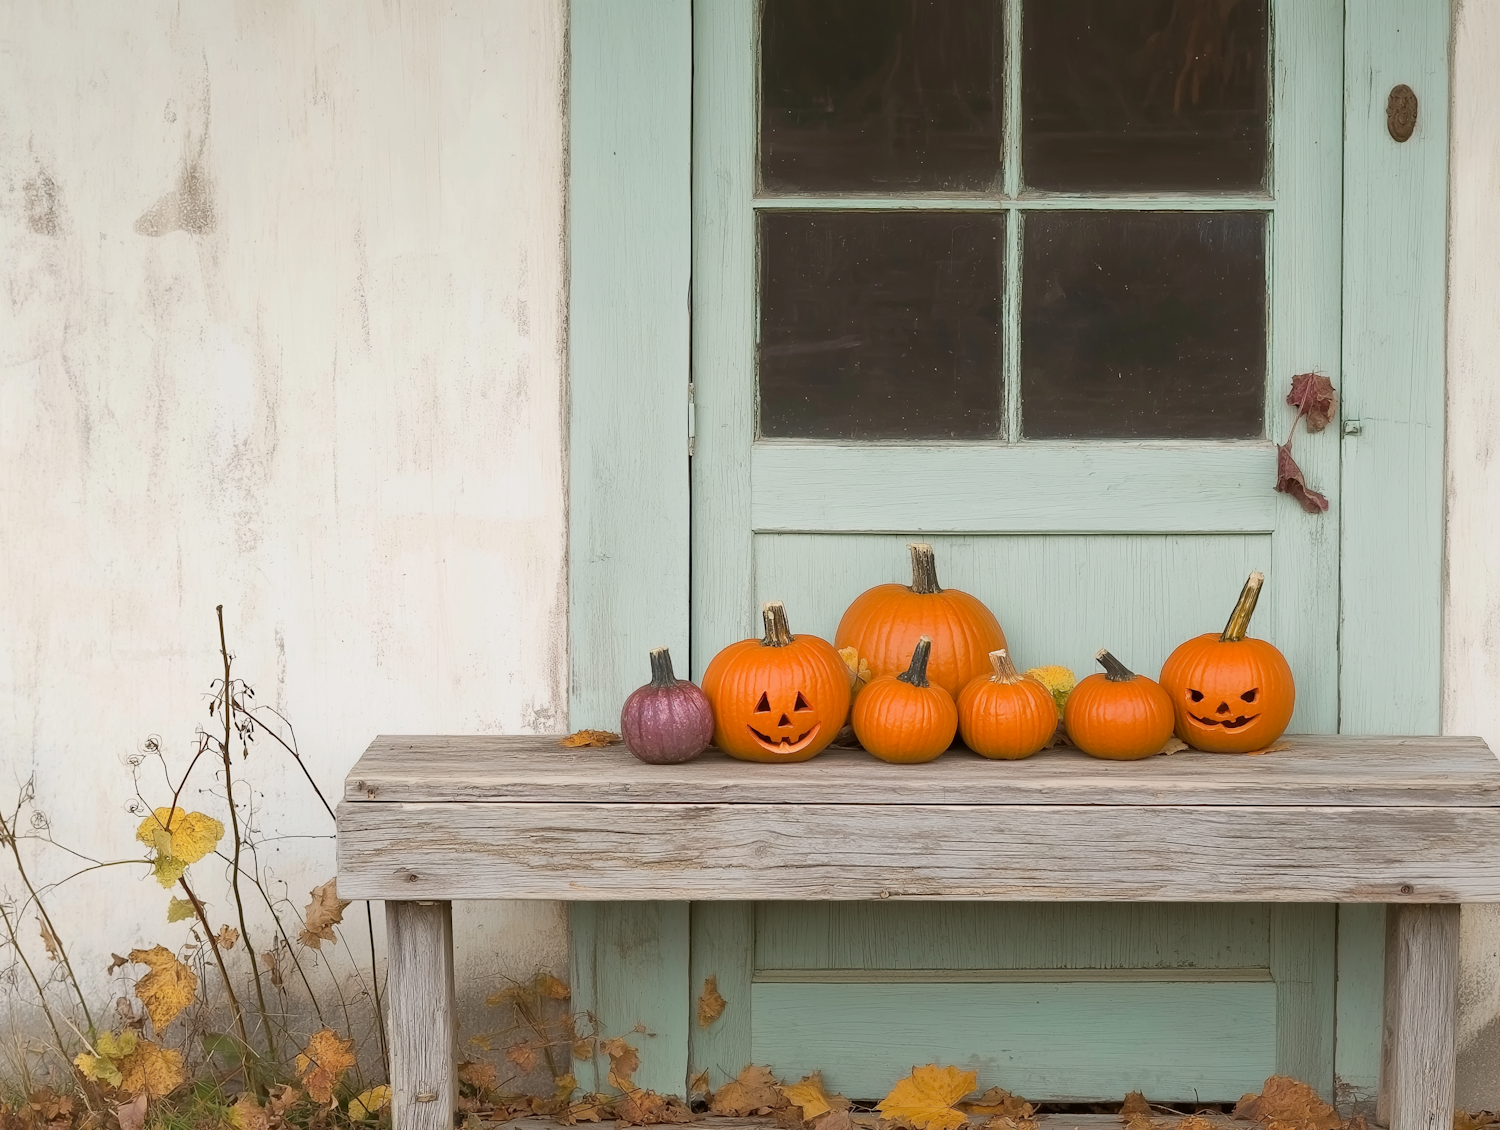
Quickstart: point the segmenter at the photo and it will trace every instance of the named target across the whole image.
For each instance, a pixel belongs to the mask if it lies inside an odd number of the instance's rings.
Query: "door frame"
[[[687,659],[690,586],[689,452],[695,429],[691,398],[693,0],[569,0],[569,726],[612,728],[625,695],[644,679],[646,651],[665,643]],[[1448,0],[1346,0],[1344,30],[1343,248],[1340,473],[1339,579],[1339,730],[1348,733],[1435,734],[1439,728],[1450,7]],[[688,907],[681,903],[576,905],[573,920],[575,1008],[652,1033],[637,1081],[658,1091],[683,1092],[689,1043]],[[1339,915],[1336,1080],[1346,1101],[1372,1095],[1378,1068],[1379,989],[1383,967],[1383,912],[1379,907],[1343,907]],[[1416,90],[1420,107],[1415,134],[1399,144],[1386,131],[1386,93],[1399,82]]]

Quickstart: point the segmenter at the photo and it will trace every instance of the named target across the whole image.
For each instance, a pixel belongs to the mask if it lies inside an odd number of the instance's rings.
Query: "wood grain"
[[[1440,720],[1442,564],[1443,559],[1444,319],[1446,285],[1450,5],[1447,0],[1366,0],[1345,6],[1345,86],[1342,418],[1361,421],[1360,431],[1342,439],[1340,702],[1344,727],[1389,733],[1436,733]],[[1415,134],[1399,144],[1387,133],[1385,109],[1389,91],[1399,82],[1412,86],[1421,104]]]
[[[684,669],[688,658],[689,484],[688,480],[689,282],[691,263],[691,14],[689,0],[572,0],[569,35],[571,58],[569,158],[569,383],[568,615],[571,666],[569,716],[572,727],[618,728],[620,704],[647,676],[649,648],[669,645]]]
[[[347,777],[344,795],[348,802],[473,802],[497,800],[554,803],[621,801],[664,804],[741,803],[768,804],[1026,804],[1393,805],[1479,806],[1500,803],[1500,763],[1479,738],[1307,736],[1289,737],[1286,750],[1255,757],[1187,752],[1130,763],[1103,762],[1069,749],[1050,750],[1020,762],[992,761],[958,749],[922,766],[892,766],[859,751],[830,750],[806,763],[771,767],[736,761],[714,751],[683,765],[657,766],[640,762],[620,746],[575,750],[559,748],[556,737],[444,736],[381,736],[374,741]]]
[[[1459,907],[1439,905],[1391,906],[1388,916],[1384,1043],[1376,1119],[1393,1130],[1447,1130],[1451,1127],[1455,1093],[1455,1039],[1459,951]]]
[[[1500,807],[1070,806],[680,804],[366,804],[343,802],[339,808],[338,873],[341,894],[350,898],[558,898],[574,900],[873,899],[1073,900],[1451,902],[1500,900],[1500,858],[1491,847],[1500,830]]]
[[[396,1130],[451,1130],[457,1094],[456,1059],[457,1026],[454,991],[451,904],[446,901],[388,901],[385,905],[388,949],[387,1000],[389,1015],[393,1125]]]

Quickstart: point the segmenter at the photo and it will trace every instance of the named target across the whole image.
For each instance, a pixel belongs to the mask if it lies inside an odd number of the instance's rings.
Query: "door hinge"
[[[696,418],[694,384],[689,382],[687,388],[687,405],[688,409],[687,416],[688,454],[689,458],[693,457],[695,452]]]

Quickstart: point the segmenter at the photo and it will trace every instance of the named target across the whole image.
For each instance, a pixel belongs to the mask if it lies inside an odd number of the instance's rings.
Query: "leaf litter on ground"
[[[955,1130],[967,1124],[969,1118],[955,1106],[967,1094],[975,1089],[977,1073],[952,1066],[940,1067],[931,1064],[913,1068],[911,1075],[899,1081],[876,1108],[888,1119],[904,1120],[919,1130]]]

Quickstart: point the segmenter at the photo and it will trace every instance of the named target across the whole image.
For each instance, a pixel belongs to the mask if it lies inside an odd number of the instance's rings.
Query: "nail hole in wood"
[[[1386,109],[1388,132],[1396,142],[1403,143],[1410,139],[1414,131],[1418,113],[1418,100],[1412,88],[1405,84],[1398,84],[1390,90]]]
[[[1414,891],[1414,887],[1410,884],[1403,884],[1400,888],[1400,893],[1404,895],[1411,895]]]

